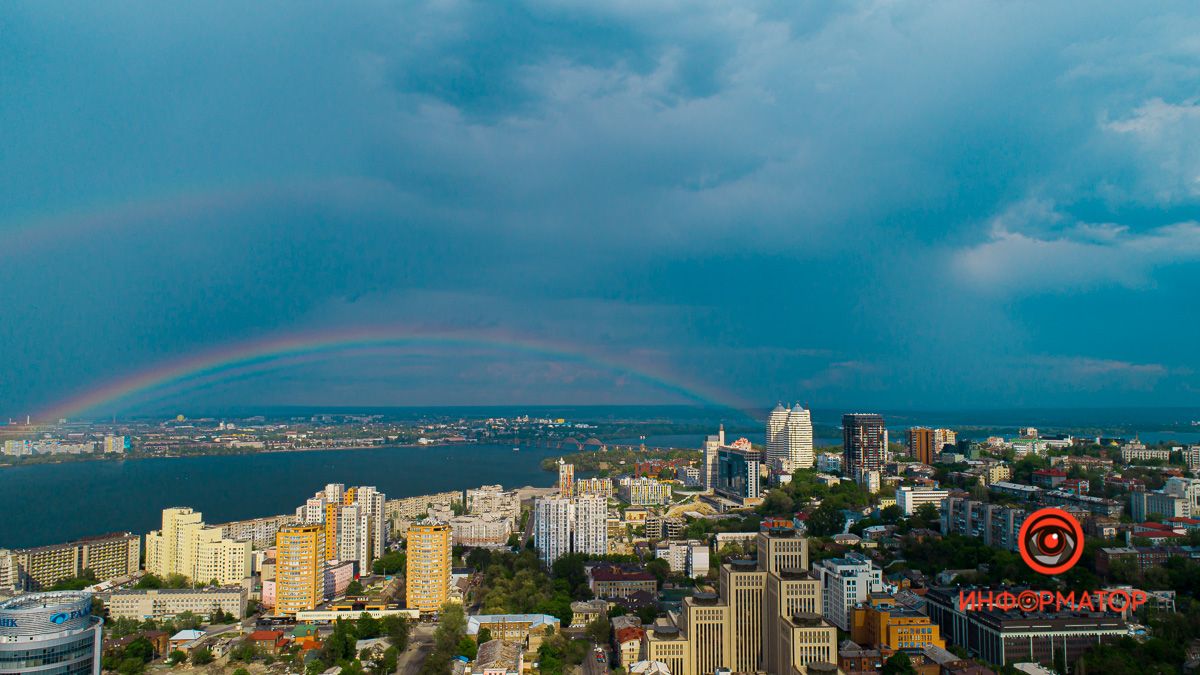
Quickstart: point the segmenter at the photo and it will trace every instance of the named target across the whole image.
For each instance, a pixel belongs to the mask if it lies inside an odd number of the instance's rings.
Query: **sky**
[[[911,408],[1195,405],[1200,310],[1200,12],[1193,3],[995,2],[650,2],[643,1],[74,3],[41,1],[0,3],[0,418],[36,414],[124,379],[291,336],[362,331],[466,338],[338,349],[102,400],[89,412],[194,411],[216,406],[714,403],[736,407],[797,400],[816,407]]]

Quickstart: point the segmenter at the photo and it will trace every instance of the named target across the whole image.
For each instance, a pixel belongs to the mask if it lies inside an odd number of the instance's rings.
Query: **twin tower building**
[[[814,463],[813,430],[810,410],[799,404],[786,408],[778,403],[768,416],[765,439],[766,451],[766,461],[771,469],[789,473],[799,469],[813,468]]]

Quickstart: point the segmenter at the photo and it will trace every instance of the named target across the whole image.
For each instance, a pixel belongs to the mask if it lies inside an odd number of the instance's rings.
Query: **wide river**
[[[363,450],[331,450],[115,461],[85,461],[6,468],[0,472],[0,549],[35,546],[116,531],[148,532],[159,527],[163,507],[188,505],[202,512],[207,523],[216,523],[292,512],[326,483],[375,486],[391,498],[411,496],[499,483],[508,488],[530,485],[542,487],[554,484],[558,475],[540,470],[540,460],[564,451],[544,448],[523,448],[515,454],[510,446],[484,445],[457,445],[453,446],[378,448]]]

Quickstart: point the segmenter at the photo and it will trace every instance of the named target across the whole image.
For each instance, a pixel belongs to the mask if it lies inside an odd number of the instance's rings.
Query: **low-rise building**
[[[484,614],[467,616],[466,636],[476,639],[481,628],[486,628],[492,638],[523,645],[527,652],[537,651],[546,635],[560,631],[560,620],[554,616],[542,614]]]
[[[111,594],[108,604],[110,617],[132,619],[140,621],[172,619],[185,612],[208,618],[216,609],[240,619],[246,615],[247,595],[246,588],[239,586],[205,587],[193,589],[124,589],[115,591]]]
[[[645,634],[645,630],[639,626],[622,627],[613,631],[617,649],[618,664],[628,670],[631,665],[642,659],[642,644]]]
[[[964,648],[973,656],[993,664],[1006,665],[1021,662],[1034,662],[1053,667],[1057,661],[1073,663],[1087,651],[1097,645],[1116,640],[1128,634],[1127,624],[1118,616],[1099,613],[1085,614],[1065,612],[1059,613],[1023,613],[1015,610],[1004,612],[985,608],[965,609],[958,606],[959,588],[932,588],[926,594],[926,607],[931,619],[938,624],[947,643]]]
[[[851,638],[855,643],[871,646],[883,646],[895,651],[920,649],[927,645],[945,648],[945,642],[940,635],[940,628],[923,612],[901,606],[893,595],[886,593],[871,593],[867,600],[854,608],[851,629]]]
[[[625,597],[638,591],[657,592],[657,578],[640,567],[626,565],[604,564],[589,568],[587,574],[591,591],[596,598],[612,598]]]
[[[576,601],[571,603],[572,616],[571,628],[582,628],[603,616],[607,616],[608,604],[605,600],[599,599],[598,600],[582,601]]]
[[[523,658],[524,651],[522,645],[498,639],[493,639],[479,645],[473,666],[470,671],[474,675],[521,675],[524,663]]]
[[[934,488],[903,486],[896,491],[896,503],[906,516],[911,516],[922,504],[932,504],[940,509],[942,500],[950,494],[947,490]]]

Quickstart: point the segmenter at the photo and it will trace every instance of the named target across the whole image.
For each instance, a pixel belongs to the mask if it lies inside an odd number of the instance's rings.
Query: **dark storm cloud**
[[[0,412],[15,415],[114,376],[220,344],[297,330],[380,324],[518,333],[630,360],[755,401],[801,398],[817,405],[1071,404],[1185,402],[1195,386],[1193,347],[1172,335],[1195,333],[1197,314],[1173,311],[1191,299],[1200,251],[1200,104],[1197,12],[1185,3],[1148,10],[1077,3],[817,3],[449,2],[302,4],[7,3],[0,12],[0,223],[1,355]],[[564,372],[571,364],[521,362],[496,354],[441,359],[389,380],[360,359],[234,383],[240,401],[322,402],[411,401],[415,389],[441,401],[545,400],[547,391],[575,402],[673,398],[669,391],[625,390],[614,373]],[[1172,336],[1147,341],[1144,327],[1166,320]]]

